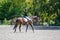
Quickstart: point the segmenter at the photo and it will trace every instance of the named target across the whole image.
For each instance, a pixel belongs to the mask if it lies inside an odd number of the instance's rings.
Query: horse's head
[[[30,16],[30,17],[32,20],[37,19],[37,16]]]

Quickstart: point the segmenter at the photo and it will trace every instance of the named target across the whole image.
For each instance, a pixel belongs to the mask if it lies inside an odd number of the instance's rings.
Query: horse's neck
[[[32,16],[29,18],[33,19],[38,17],[37,16]]]

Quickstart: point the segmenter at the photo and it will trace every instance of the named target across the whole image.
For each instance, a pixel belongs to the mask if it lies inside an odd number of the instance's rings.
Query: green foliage
[[[12,18],[12,16],[19,16],[23,17],[25,7],[26,8],[28,9],[28,15],[31,16],[32,16],[36,13],[34,12],[38,12],[35,14],[40,17],[43,21],[44,22],[49,22],[50,25],[60,25],[60,0],[0,0],[0,20],[4,20],[6,18],[8,20]]]
[[[8,20],[9,11],[9,7],[10,9],[11,2],[3,2],[3,3],[0,8],[0,20],[4,20],[4,18],[7,18]]]
[[[12,23],[10,21],[5,18],[3,22],[3,25],[10,25]]]

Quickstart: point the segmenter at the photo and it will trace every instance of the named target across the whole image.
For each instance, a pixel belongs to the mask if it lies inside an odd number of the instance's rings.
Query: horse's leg
[[[34,29],[32,23],[29,23],[31,27],[33,32],[34,32]]]
[[[20,23],[19,30],[21,33],[21,25]]]
[[[27,22],[26,29],[26,33],[28,28],[28,24]]]
[[[17,25],[19,24],[16,23],[13,29],[14,30],[16,30],[14,32],[16,32]]]

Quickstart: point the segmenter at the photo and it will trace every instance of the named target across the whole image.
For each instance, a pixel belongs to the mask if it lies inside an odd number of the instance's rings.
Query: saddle
[[[23,18],[21,19],[25,22],[27,22],[29,21],[25,18]]]
[[[24,22],[27,22],[31,19],[23,18],[18,18],[18,20],[20,20]]]

